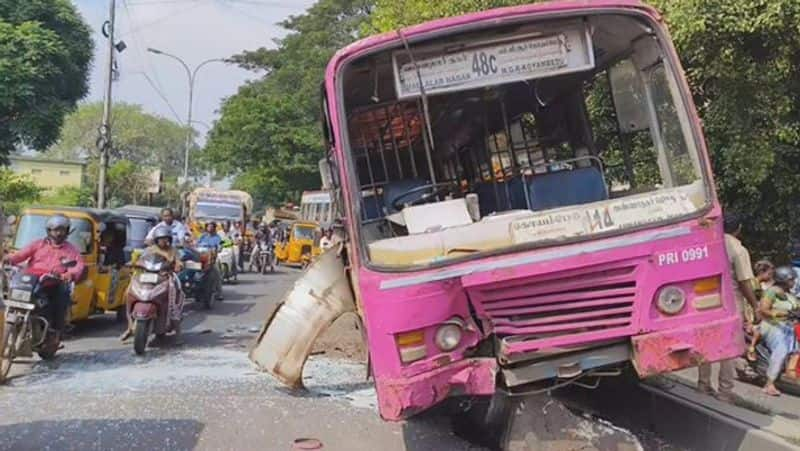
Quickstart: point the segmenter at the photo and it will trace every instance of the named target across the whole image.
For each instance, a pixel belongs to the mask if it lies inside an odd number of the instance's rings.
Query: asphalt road
[[[15,365],[8,385],[0,387],[0,449],[71,450],[189,449],[288,450],[297,438],[316,438],[330,450],[464,450],[477,448],[452,435],[447,418],[435,413],[402,424],[382,422],[377,413],[374,389],[364,378],[366,371],[363,364],[334,357],[336,352],[313,356],[305,369],[306,393],[290,393],[269,376],[255,371],[245,354],[268,312],[300,273],[283,267],[277,275],[244,274],[236,285],[225,285],[226,300],[207,312],[198,305],[188,304],[184,321],[185,345],[149,350],[145,357],[134,356],[131,343],[121,344],[117,338],[123,328],[110,314],[78,325],[52,364],[34,360]]]

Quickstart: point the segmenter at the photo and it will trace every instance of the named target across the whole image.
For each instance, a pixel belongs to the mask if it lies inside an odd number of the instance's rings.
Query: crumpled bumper
[[[640,378],[696,366],[702,363],[719,361],[737,357],[743,353],[745,346],[742,322],[738,316],[699,325],[695,325],[632,337],[634,357],[633,363]]]
[[[466,395],[494,395],[496,385],[497,361],[493,358],[474,358],[460,361],[437,369],[408,378],[390,380],[384,379],[376,379],[376,386],[381,416],[386,420],[397,421],[409,417],[438,403],[451,396]]]

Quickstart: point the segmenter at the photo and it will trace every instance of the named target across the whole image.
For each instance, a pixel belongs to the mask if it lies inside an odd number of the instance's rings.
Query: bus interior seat
[[[521,178],[516,177],[507,182],[481,183],[475,184],[473,191],[477,194],[480,201],[480,211],[481,217],[511,209],[528,209],[528,203],[526,199],[524,183]]]
[[[362,215],[364,220],[368,220],[377,219],[383,217],[383,210],[382,208],[383,200],[380,194],[374,192],[370,192],[366,194],[362,193],[363,207]]]
[[[587,167],[534,175],[529,182],[529,190],[532,210],[537,211],[566,206],[589,203],[608,199],[607,187],[602,172],[598,167]]]

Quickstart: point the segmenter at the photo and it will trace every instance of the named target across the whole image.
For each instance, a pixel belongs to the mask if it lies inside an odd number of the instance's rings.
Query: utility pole
[[[106,72],[106,80],[104,105],[102,123],[99,130],[100,136],[97,142],[100,152],[100,161],[98,187],[97,204],[97,208],[105,208],[106,175],[107,171],[109,152],[112,146],[111,137],[111,127],[110,120],[111,116],[113,75],[115,70],[114,61],[115,44],[114,39],[115,17],[115,0],[110,0],[110,6],[109,19],[104,25],[104,33],[108,39],[108,64]]]

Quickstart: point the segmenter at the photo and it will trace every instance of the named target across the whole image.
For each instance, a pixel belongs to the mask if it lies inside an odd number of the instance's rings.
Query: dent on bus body
[[[316,340],[337,318],[346,313],[355,311],[354,297],[345,270],[344,263],[335,248],[331,248],[314,261],[304,274],[284,296],[265,324],[254,347],[250,353],[250,358],[259,368],[272,374],[283,383],[291,387],[302,388],[302,369]]]

